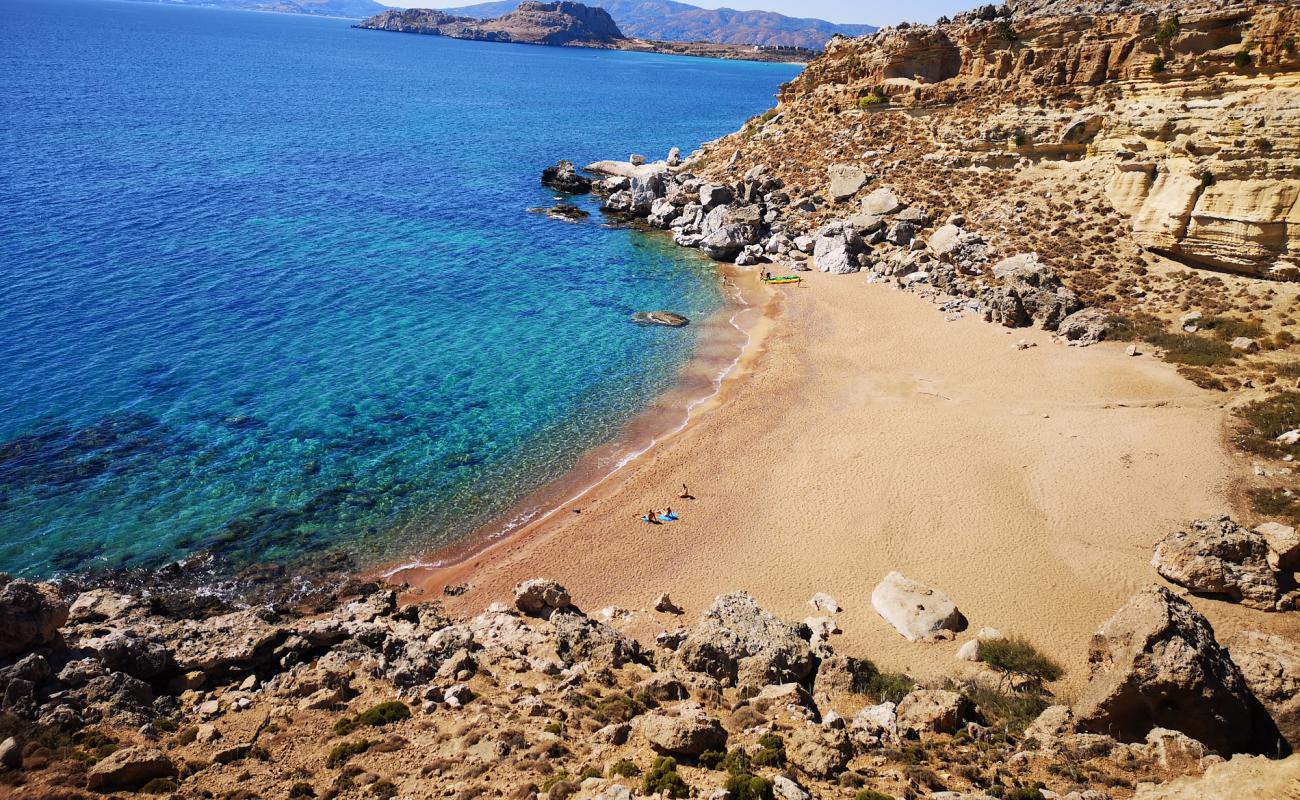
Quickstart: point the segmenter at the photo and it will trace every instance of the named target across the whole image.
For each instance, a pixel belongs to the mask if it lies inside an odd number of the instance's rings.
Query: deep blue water
[[[91,0],[0,1],[0,570],[36,575],[95,567],[146,566],[211,547],[241,559],[281,559],[340,547],[369,560],[426,548],[484,524],[615,432],[673,382],[694,346],[694,330],[644,329],[626,321],[635,310],[665,308],[703,318],[722,303],[711,266],[655,237],[603,226],[597,213],[586,224],[563,224],[525,210],[553,200],[536,178],[547,163],[692,149],[766,108],[795,67],[472,42],[354,30],[347,21]]]

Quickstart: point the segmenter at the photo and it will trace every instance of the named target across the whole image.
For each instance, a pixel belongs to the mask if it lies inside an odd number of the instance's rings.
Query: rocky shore
[[[831,646],[840,606],[826,592],[809,599],[810,617],[797,624],[778,619],[743,591],[720,595],[688,626],[668,595],[646,600],[662,631],[648,644],[620,632],[627,609],[581,610],[565,586],[541,578],[516,585],[512,599],[465,619],[452,619],[436,601],[400,606],[393,587],[366,585],[321,615],[269,604],[218,613],[159,613],[154,595],[94,589],[66,596],[55,586],[5,578],[0,589],[0,793],[31,799],[138,793],[204,798],[391,797],[631,798],[635,796],[735,798],[882,797],[1005,798],[1218,797],[1226,794],[1169,794],[1158,784],[1184,775],[1222,783],[1234,774],[1253,776],[1233,797],[1261,797],[1300,778],[1297,759],[1269,762],[1247,754],[1283,755],[1300,734],[1274,701],[1292,702],[1300,671],[1297,652],[1249,645],[1242,654],[1219,643],[1208,621],[1171,591],[1155,585],[1137,592],[1093,637],[1087,691],[1070,706],[1054,698],[1047,687],[1060,669],[1024,643],[987,630],[962,657],[983,664],[975,676],[924,685]],[[890,575],[877,588],[877,610],[900,629],[942,645],[961,615],[937,606],[934,615],[892,614],[938,594],[930,587]]]

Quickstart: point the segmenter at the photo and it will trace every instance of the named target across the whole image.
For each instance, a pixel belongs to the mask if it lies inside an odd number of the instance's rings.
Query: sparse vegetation
[[[754,766],[763,767],[774,767],[779,768],[785,766],[786,756],[784,739],[779,735],[773,732],[769,732],[762,735],[758,741],[759,748],[754,754],[752,759]]]
[[[915,682],[909,677],[902,673],[878,673],[871,678],[866,688],[866,693],[874,698],[879,702],[892,702],[896,703],[916,688]]]
[[[1019,41],[1020,37],[1018,33],[1009,20],[1004,19],[997,22],[996,34],[999,38],[1007,42],[1012,43]]]
[[[1212,171],[1205,169],[1200,175],[1200,182],[1202,189],[1207,188],[1214,185],[1216,181],[1216,177]]]
[[[609,777],[634,777],[641,774],[640,768],[633,762],[627,759],[620,759],[612,764],[608,770]]]
[[[1164,58],[1158,56],[1152,61],[1150,69],[1153,74],[1160,74],[1164,72],[1166,68],[1166,62]]]
[[[304,782],[297,782],[289,789],[288,797],[292,799],[301,798],[314,798],[317,796],[315,790],[311,784]]]
[[[381,779],[370,786],[370,795],[385,800],[396,796],[398,791],[396,786],[392,781],[385,779]]]
[[[979,652],[982,660],[990,667],[1005,674],[1024,677],[1039,682],[1059,680],[1065,671],[1059,664],[1042,653],[1024,638],[1014,637],[990,639],[980,642]]]
[[[331,749],[327,757],[326,765],[331,768],[340,766],[356,755],[364,753],[373,746],[374,742],[367,740],[344,741]]]
[[[1244,49],[1237,52],[1234,56],[1234,66],[1239,69],[1247,69],[1251,67],[1253,63],[1253,58],[1247,50]]]
[[[981,711],[989,723],[1018,735],[1049,705],[1040,692],[1002,692],[987,688],[976,687],[967,692],[968,697]]]
[[[676,769],[676,762],[672,757],[658,757],[650,770],[645,773],[642,783],[643,792],[647,794],[658,793],[664,797],[673,798],[683,798],[689,796],[689,787],[680,776]]]
[[[862,789],[856,793],[855,800],[894,800],[894,798],[878,791],[870,789]]]
[[[364,711],[354,717],[344,717],[337,721],[334,727],[334,731],[337,735],[344,736],[349,734],[362,727],[383,727],[409,718],[411,714],[409,707],[400,701],[391,701],[382,703]]]
[[[858,104],[860,108],[868,108],[874,106],[886,104],[888,101],[887,97],[873,90],[871,92],[858,98]]]
[[[1257,513],[1265,517],[1284,521],[1294,526],[1300,524],[1300,501],[1284,489],[1276,488],[1261,488],[1252,489],[1249,493],[1252,509]]]
[[[1154,42],[1160,47],[1167,47],[1178,33],[1180,26],[1180,18],[1176,15],[1161,22],[1160,22],[1153,37]]]
[[[1300,457],[1300,445],[1283,445],[1277,441],[1277,437],[1300,426],[1300,391],[1284,391],[1249,404],[1240,409],[1237,413],[1244,424],[1237,431],[1236,443],[1242,450],[1278,458],[1288,453]]]
[[[724,785],[730,800],[771,800],[773,793],[773,789],[771,781],[747,772],[730,774]]]

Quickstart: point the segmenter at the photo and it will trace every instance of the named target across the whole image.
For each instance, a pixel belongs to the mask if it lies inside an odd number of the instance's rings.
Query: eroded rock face
[[[1269,546],[1264,536],[1246,529],[1226,516],[1210,520],[1196,520],[1185,530],[1172,533],[1156,545],[1152,560],[1153,565],[1162,576],[1199,594],[1220,595],[1260,610],[1275,610],[1280,593],[1278,581],[1269,562]]]
[[[798,636],[795,628],[762,609],[748,592],[736,592],[718,596],[709,610],[705,612],[677,651],[677,657],[686,669],[704,673],[723,681],[744,682],[757,686],[773,683],[804,682],[811,674],[815,664],[808,643]]]
[[[52,643],[57,639],[59,629],[68,619],[68,608],[54,587],[0,575],[0,637],[0,658],[25,652],[32,647]]]
[[[1216,640],[1209,622],[1186,602],[1162,586],[1151,586],[1136,594],[1094,635],[1089,657],[1090,681],[1075,709],[1080,730],[1109,734],[1123,741],[1142,741],[1154,726],[1183,732],[1220,754],[1275,751],[1279,735],[1247,685],[1240,670]]]
[[[888,622],[901,634],[910,641],[931,641],[935,639],[948,637],[965,627],[965,619],[954,603],[943,592],[912,580],[896,571],[888,574],[872,591],[872,604],[878,614]]]
[[[1250,689],[1267,710],[1281,733],[1294,749],[1300,747],[1300,644],[1278,636],[1254,631],[1241,631],[1227,640],[1227,648],[1234,662],[1238,665]]]

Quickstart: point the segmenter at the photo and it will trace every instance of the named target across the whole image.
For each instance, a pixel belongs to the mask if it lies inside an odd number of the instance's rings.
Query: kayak
[[[775,277],[767,279],[764,282],[768,284],[793,284],[802,282],[802,278],[797,276],[784,276],[782,277]]]

